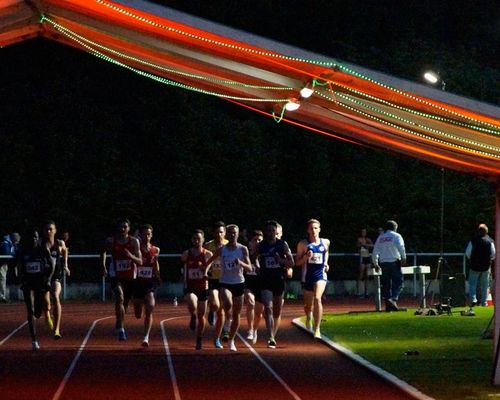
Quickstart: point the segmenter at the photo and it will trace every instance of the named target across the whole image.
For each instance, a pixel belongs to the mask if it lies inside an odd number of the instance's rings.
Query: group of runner
[[[322,298],[326,285],[330,241],[319,236],[321,230],[319,221],[312,219],[307,222],[308,238],[298,242],[295,259],[287,242],[282,239],[282,226],[274,220],[266,221],[263,231],[257,230],[252,233],[248,247],[238,242],[239,226],[232,224],[227,226],[222,222],[216,223],[213,230],[214,239],[206,243],[203,230],[195,230],[191,236],[192,247],[182,253],[181,260],[184,266],[184,294],[190,317],[189,328],[196,333],[196,350],[203,348],[203,336],[207,323],[214,326],[214,346],[221,349],[226,341],[231,351],[237,351],[235,340],[240,324],[240,315],[245,302],[247,307],[248,332],[246,338],[256,344],[260,322],[264,318],[268,338],[267,347],[276,348],[276,338],[280,325],[285,289],[285,280],[291,278],[294,266],[301,267],[306,325],[316,338],[321,338]],[[154,291],[161,283],[159,261],[160,249],[152,244],[153,227],[147,224],[140,226],[135,236],[130,234],[130,220],[121,219],[116,222],[115,234],[106,240],[100,254],[102,273],[110,282],[115,300],[116,328],[119,341],[127,340],[124,322],[126,310],[132,300],[136,319],[144,318],[144,337],[141,344],[145,347],[149,346],[149,337],[153,321],[153,312],[155,305]],[[47,323],[54,332],[54,339],[60,339],[61,307],[59,299],[62,275],[70,273],[68,266],[68,251],[63,240],[55,239],[56,227],[52,220],[44,225],[43,237],[40,241],[38,231],[33,230],[30,243],[21,247],[17,259],[27,311],[28,322],[34,350],[39,349],[35,321],[44,311]],[[50,292],[55,300],[54,325],[50,315]]]

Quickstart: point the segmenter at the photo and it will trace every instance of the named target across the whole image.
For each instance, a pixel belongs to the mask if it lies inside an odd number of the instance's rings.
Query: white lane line
[[[27,324],[27,321],[26,321],[23,323],[12,331],[12,332],[1,341],[0,342],[0,346],[1,346],[6,342],[21,329]]]
[[[349,358],[353,361],[359,364],[397,387],[417,400],[436,400],[429,396],[392,374],[373,364],[364,358],[336,342],[333,341],[322,334],[321,339],[327,346]],[[300,318],[297,318],[292,321],[292,324],[305,331],[310,333],[310,332]]]
[[[109,316],[95,320],[94,320],[85,337],[80,347],[65,375],[58,388],[58,389],[52,398],[52,400],[58,400],[62,394],[63,391],[69,379],[72,374],[81,355],[96,325],[101,321],[112,318],[114,317]]]
[[[175,400],[181,400],[180,394],[172,359],[169,347],[164,324],[166,322],[180,318],[183,318],[180,316],[176,317],[172,317],[161,321],[160,323],[163,340],[166,355],[172,384],[173,388],[174,396]]]
[[[260,355],[239,333],[237,335],[240,339],[252,353],[264,366],[273,376],[289,393],[293,399],[297,400],[301,400],[300,396],[291,389],[288,385],[272,368]]]

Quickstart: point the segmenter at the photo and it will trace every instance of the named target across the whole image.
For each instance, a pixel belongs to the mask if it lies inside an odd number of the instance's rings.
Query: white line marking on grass
[[[94,329],[98,322],[108,319],[112,318],[112,316],[109,316],[95,320],[94,320],[85,337],[82,343],[79,348],[79,349],[65,375],[52,399],[53,400],[58,400],[60,397],[69,379],[72,374],[81,355]]]
[[[0,346],[1,346],[6,342],[21,329],[27,324],[27,321],[26,321],[23,323],[12,331],[12,332],[1,341],[0,342]]]
[[[291,389],[288,385],[259,354],[238,332],[237,335],[251,352],[262,364],[273,376],[285,389],[289,392],[293,399],[297,400],[301,400],[300,396]]]
[[[423,393],[416,388],[385,370],[373,364],[359,355],[322,335],[321,340],[331,348],[347,357],[376,374],[378,376],[389,382],[397,387],[401,390],[418,400],[435,400],[435,399]],[[298,317],[291,322],[296,326],[305,331],[310,333],[305,324]]]
[[[180,316],[178,317],[172,317],[161,321],[160,323],[163,340],[165,351],[166,353],[169,370],[170,375],[173,388],[175,400],[181,400],[179,389],[176,378],[176,376],[170,351],[166,334],[166,331],[164,325],[165,322],[180,318],[183,318]]]

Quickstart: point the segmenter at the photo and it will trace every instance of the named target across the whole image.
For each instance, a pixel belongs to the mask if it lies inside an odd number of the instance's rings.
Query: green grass
[[[374,364],[392,373],[427,394],[438,399],[454,400],[461,399],[485,399],[500,398],[500,387],[491,386],[490,381],[493,363],[493,341],[481,337],[493,314],[493,307],[485,308],[475,307],[476,317],[462,317],[459,312],[462,308],[454,309],[453,315],[425,316],[414,316],[414,309],[410,309],[406,312],[392,313],[374,313],[331,314],[323,316],[322,333],[338,343],[360,355]],[[418,351],[420,355],[405,355],[409,351]]]

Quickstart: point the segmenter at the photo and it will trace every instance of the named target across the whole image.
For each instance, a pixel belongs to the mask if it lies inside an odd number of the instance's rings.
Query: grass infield
[[[438,399],[500,399],[500,387],[490,385],[493,363],[493,339],[483,339],[482,335],[489,323],[493,314],[493,307],[475,307],[476,316],[461,316],[459,312],[465,308],[454,308],[451,316],[446,314],[434,316],[414,316],[415,309],[410,309],[406,312],[380,312],[336,314],[325,315],[322,324],[322,333],[334,341],[353,351],[369,361],[409,383],[428,395]]]

